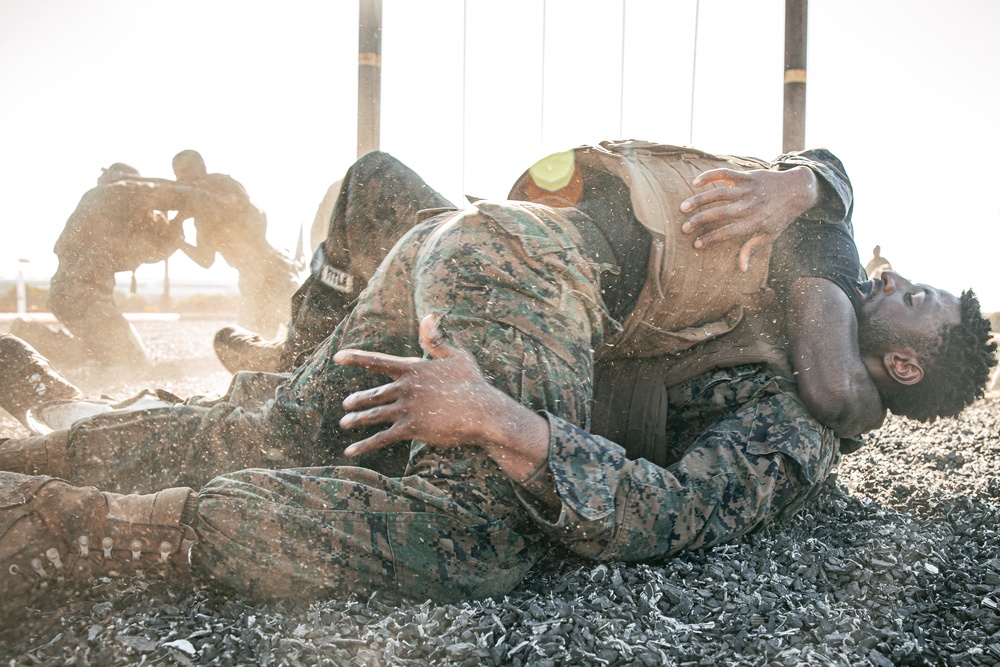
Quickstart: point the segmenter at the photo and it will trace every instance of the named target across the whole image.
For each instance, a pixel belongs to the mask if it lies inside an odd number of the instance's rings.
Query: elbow
[[[827,428],[831,430],[840,438],[853,438],[881,426],[885,416],[885,411],[877,397],[874,402],[865,400],[856,393],[844,388],[837,388],[824,391],[817,395],[803,396],[805,402],[813,416]]]

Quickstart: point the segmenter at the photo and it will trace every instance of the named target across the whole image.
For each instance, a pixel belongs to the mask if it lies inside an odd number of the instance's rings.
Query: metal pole
[[[380,141],[380,99],[381,77],[382,0],[360,0],[359,27],[358,80],[358,109],[357,156],[360,157],[368,152],[379,149]]]
[[[804,150],[805,144],[807,21],[808,7],[808,0],[786,0],[785,5],[784,101],[783,124],[783,151]]]

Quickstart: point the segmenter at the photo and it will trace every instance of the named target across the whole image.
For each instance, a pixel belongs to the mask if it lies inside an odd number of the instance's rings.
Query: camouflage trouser
[[[694,513],[708,518],[698,531],[688,536],[689,541],[676,550],[729,542],[774,520],[793,515],[814,498],[839,459],[837,438],[811,416],[799,397],[794,383],[767,371],[763,366],[749,365],[711,371],[669,389],[668,433],[675,459],[667,469],[677,479],[697,489]],[[684,538],[684,529],[675,525],[675,533]]]
[[[506,593],[521,579],[540,554],[541,535],[515,496],[513,485],[492,461],[476,448],[441,451],[413,444],[405,476],[393,479],[358,467],[331,467],[275,471],[245,470],[215,478],[200,491],[196,544],[190,560],[199,577],[260,597],[319,597],[348,592],[386,591],[417,598],[450,600]],[[544,212],[481,204],[479,210],[438,217],[412,230],[394,250],[365,290],[356,309],[278,392],[265,428],[288,446],[291,433],[297,442],[343,443],[359,436],[340,432],[341,402],[348,390],[373,384],[372,376],[334,364],[331,357],[341,347],[370,349],[402,355],[420,355],[416,328],[426,313],[444,313],[442,322],[455,344],[473,353],[489,381],[531,408],[550,412],[585,428],[588,424],[593,349],[601,338],[604,315],[598,292],[598,268],[581,255],[573,226]]]
[[[143,410],[104,413],[78,422],[68,430],[68,474],[62,476],[74,484],[95,486],[104,491],[120,493],[149,493],[173,486],[199,487],[216,474],[248,467],[276,467],[288,464],[280,447],[270,447],[272,441],[266,437],[266,411],[248,410],[224,400],[214,406],[184,405]],[[303,461],[293,461],[290,465],[302,465]]]
[[[563,505],[556,524],[541,516],[538,521],[568,548],[581,555],[604,560],[648,560],[669,557],[681,551],[731,542],[768,522],[795,513],[814,497],[838,459],[838,442],[832,431],[818,423],[803,405],[792,382],[769,373],[762,365],[749,365],[710,371],[666,390],[669,409],[659,424],[668,446],[626,450],[552,419],[550,462]],[[640,457],[639,453],[655,453],[656,462]]]
[[[140,338],[134,328],[119,311],[113,299],[114,284],[114,274],[110,272],[105,276],[99,277],[89,270],[77,271],[60,266],[50,283],[49,305],[53,313],[75,338],[66,340],[64,344],[72,347],[81,346],[88,357],[104,363],[113,364],[143,363],[146,359],[146,352]],[[50,350],[41,339],[36,346],[45,356],[55,359],[69,358],[78,355],[76,350]],[[28,340],[33,344],[37,341]]]
[[[292,315],[282,355],[282,371],[289,372],[301,364],[306,356],[318,347],[352,309],[358,296],[392,247],[417,222],[419,210],[454,207],[450,202],[434,190],[417,174],[389,154],[373,151],[363,156],[349,168],[345,176],[329,222],[327,237],[314,256],[310,275],[292,299]]]

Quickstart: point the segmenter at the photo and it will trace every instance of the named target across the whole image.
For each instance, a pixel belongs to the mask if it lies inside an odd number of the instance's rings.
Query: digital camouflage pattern
[[[292,315],[278,365],[267,370],[290,372],[301,364],[308,353],[316,349],[355,305],[357,298],[392,247],[418,220],[418,212],[427,209],[453,208],[453,204],[425,183],[422,178],[397,159],[386,153],[375,151],[363,156],[348,169],[332,212],[326,238],[314,254],[310,275],[292,299]]]
[[[670,556],[682,550],[711,546],[747,534],[765,523],[798,510],[816,493],[839,457],[838,442],[833,433],[813,418],[799,399],[792,382],[772,376],[760,366],[740,366],[707,373],[669,389],[670,414],[669,429],[676,459],[664,468],[640,457],[631,461],[623,447],[552,417],[549,464],[562,504],[557,520],[535,515],[546,530],[578,554],[603,560],[646,560]]]
[[[521,506],[512,483],[486,455],[474,448],[442,451],[413,445],[405,475],[395,479],[362,468],[332,467],[277,471],[249,470],[213,479],[200,493],[198,541],[191,562],[200,576],[255,596],[326,595],[348,591],[391,590],[410,597],[454,600],[502,594],[518,583],[540,554],[542,535]],[[371,385],[363,371],[337,366],[330,358],[342,346],[407,355],[420,354],[417,325],[424,314],[440,313],[455,345],[472,352],[492,383],[532,408],[550,412],[585,428],[588,422],[593,349],[603,332],[604,312],[598,294],[598,266],[582,255],[574,227],[553,211],[531,205],[513,206],[482,203],[466,211],[439,216],[412,230],[379,269],[353,313],[279,391],[267,425],[286,442],[343,443],[359,436],[340,432],[341,400],[349,390]]]
[[[445,311],[454,343],[473,352],[491,381],[535,409],[549,411],[552,430],[549,464],[563,502],[554,524],[478,450],[425,450],[415,443],[406,476],[394,479],[361,468],[320,468],[285,471],[243,471],[215,479],[200,493],[198,542],[191,559],[200,576],[256,596],[280,598],[294,591],[319,597],[342,592],[394,591],[400,595],[444,601],[503,594],[516,584],[537,558],[544,532],[583,554],[602,559],[643,560],[732,539],[785,512],[795,511],[814,493],[835,462],[836,439],[809,416],[787,382],[772,377],[759,367],[739,367],[701,376],[669,390],[670,402],[678,409],[671,427],[681,459],[665,469],[644,460],[628,461],[621,447],[584,431],[588,412],[590,349],[605,325],[593,275],[567,235],[539,234],[557,219],[481,203],[478,212],[445,216],[413,231],[374,279],[358,310],[279,394],[279,404],[289,406],[296,397],[320,439],[335,430],[339,411],[329,411],[329,374],[345,374],[328,360],[333,344],[416,354],[416,324],[424,313]],[[412,300],[384,300],[398,286],[413,281]]]
[[[803,503],[828,473],[836,456],[836,440],[810,417],[788,384],[757,367],[739,367],[700,376],[668,391],[673,461],[627,460],[628,451],[589,432],[594,352],[611,323],[600,298],[599,275],[604,268],[586,256],[567,213],[529,204],[480,202],[468,210],[439,215],[411,229],[377,271],[351,314],[279,389],[264,409],[250,410],[231,403],[192,405],[86,420],[70,430],[70,446],[76,457],[74,482],[91,484],[88,476],[101,475],[113,488],[174,485],[205,477],[195,515],[187,516],[199,536],[190,558],[195,577],[256,597],[321,597],[348,592],[393,591],[403,596],[446,601],[503,594],[513,588],[537,559],[548,535],[580,553],[602,559],[642,560],[732,539]],[[366,433],[339,429],[344,395],[378,381],[362,370],[334,365],[332,355],[343,346],[409,356],[421,354],[417,332],[421,317],[438,312],[454,344],[472,353],[491,383],[531,408],[548,413],[551,426],[549,468],[519,489],[477,448],[437,450],[415,443],[357,461],[343,457],[343,448]],[[543,508],[537,502],[554,483],[560,506]],[[267,471],[274,465],[311,467]]]
[[[225,401],[214,406],[182,405],[129,412],[107,412],[76,423],[69,430],[68,475],[61,475],[74,484],[95,486],[103,490],[119,493],[148,493],[168,487],[183,486],[200,487],[214,475],[249,467],[277,467],[285,463],[280,449],[267,447],[264,429],[265,414],[259,410],[246,410]],[[61,433],[56,432],[43,437],[51,440]],[[44,474],[58,474],[54,471],[43,470]]]
[[[323,599],[350,592],[392,594],[423,600],[454,601],[505,594],[520,581],[542,553],[542,535],[512,501],[505,477],[481,456],[471,456],[460,470],[441,470],[445,477],[434,479],[420,473],[392,479],[368,469],[352,467],[295,469],[279,471],[245,470],[215,479],[199,493],[198,540],[190,556],[197,580],[218,584],[256,598]],[[461,502],[455,498],[468,498],[474,485],[474,502]]]

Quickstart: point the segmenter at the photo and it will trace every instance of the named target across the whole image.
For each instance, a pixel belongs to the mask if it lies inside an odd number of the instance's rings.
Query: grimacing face
[[[862,315],[859,324],[859,342],[862,352],[880,353],[897,346],[921,349],[926,344],[932,342],[939,336],[943,326],[951,323],[958,324],[961,319],[959,298],[948,292],[928,285],[912,283],[893,271],[886,270],[879,279],[871,281],[869,291],[860,290],[863,298]]]

